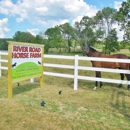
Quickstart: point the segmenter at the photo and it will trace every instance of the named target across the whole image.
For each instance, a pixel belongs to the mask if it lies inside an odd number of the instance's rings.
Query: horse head
[[[88,44],[84,44],[83,49],[83,56],[84,56],[88,55],[89,51],[89,45]]]

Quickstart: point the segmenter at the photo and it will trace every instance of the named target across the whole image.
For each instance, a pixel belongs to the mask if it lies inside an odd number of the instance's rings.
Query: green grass
[[[92,81],[78,80],[78,90],[76,91],[73,90],[73,79],[48,76],[44,76],[44,87],[40,89],[39,78],[36,78],[34,83],[32,85],[28,80],[20,82],[20,87],[15,83],[13,83],[13,98],[8,100],[7,91],[8,93],[7,86],[7,71],[3,71],[2,74],[3,75],[0,79],[0,104],[1,102],[0,109],[1,113],[0,114],[0,130],[110,130],[126,130],[130,129],[130,91],[128,91],[126,85],[119,89],[117,88],[117,84],[104,83],[102,88],[98,88],[95,92],[93,89],[95,83]],[[61,64],[71,64],[75,62],[71,60],[49,59],[45,59],[44,62],[49,62]],[[65,69],[51,68],[46,67],[44,71],[49,71],[63,73],[68,73],[73,74],[72,70]],[[119,74],[107,73],[103,73],[101,77],[111,78],[115,78],[119,79],[120,78]],[[86,75],[95,76],[94,72],[84,71],[80,71],[79,74],[82,75]],[[86,66],[86,65],[91,66],[91,63],[88,61],[80,61],[79,65]],[[46,102],[45,106],[41,106],[42,101]],[[61,95],[58,94],[59,90],[63,90]]]

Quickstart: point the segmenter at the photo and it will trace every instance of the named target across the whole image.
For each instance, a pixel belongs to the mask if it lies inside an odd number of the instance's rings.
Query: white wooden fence
[[[2,59],[1,56],[4,55],[8,55],[8,52],[6,51],[0,51],[0,76],[2,76],[2,68],[4,70],[8,70],[8,68],[1,65],[2,62],[4,62],[8,63],[8,60],[6,59]]]
[[[116,62],[126,63],[130,63],[130,60],[129,59],[125,60],[127,59],[120,59],[108,58],[104,58],[88,57],[79,56],[77,55],[73,56],[69,56],[53,55],[44,55],[44,58],[49,58],[62,59],[66,59],[75,60],[74,65],[63,65],[59,64],[45,63],[44,64],[45,67],[52,67],[68,69],[73,69],[74,71],[74,75],[68,74],[58,73],[48,72],[44,72],[44,75],[55,76],[59,77],[70,78],[74,79],[74,90],[77,90],[78,86],[78,79],[87,80],[95,81],[99,81],[111,83],[126,84],[130,84],[130,81],[124,80],[111,79],[103,78],[99,78],[86,76],[82,76],[78,75],[78,70],[86,70],[107,72],[122,73],[130,74],[130,70],[125,70],[113,69],[101,68],[93,67],[89,67],[79,66],[78,63],[79,60],[99,61]],[[3,67],[1,66],[1,62],[8,62],[7,60],[3,59],[1,59],[1,55],[8,55],[8,53],[6,52],[1,52],[0,50],[0,77],[1,75],[1,70],[3,69],[8,70],[8,68],[7,67]],[[29,81],[33,81],[33,79],[32,79]]]

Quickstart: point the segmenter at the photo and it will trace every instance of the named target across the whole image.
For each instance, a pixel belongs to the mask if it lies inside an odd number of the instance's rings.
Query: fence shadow
[[[87,89],[93,89],[94,87],[94,82],[93,81],[83,80],[78,80],[78,87],[86,90]]]
[[[130,106],[128,105],[126,99],[127,101],[130,97],[129,95],[128,95],[124,92],[120,90],[115,89],[117,90],[113,89],[111,95],[110,101],[110,105],[115,109],[119,111],[122,115],[129,119],[130,119],[130,111],[129,113],[130,109]]]
[[[13,90],[13,95],[21,94],[22,93],[33,90],[34,89],[39,87],[41,85],[33,83],[32,83],[28,83],[26,84],[14,87]]]

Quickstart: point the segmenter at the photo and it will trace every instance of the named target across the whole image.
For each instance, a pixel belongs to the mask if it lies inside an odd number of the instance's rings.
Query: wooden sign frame
[[[44,67],[43,69],[43,59],[44,49],[44,45],[35,44],[31,43],[18,42],[10,41],[6,41],[8,45],[8,98],[12,98],[12,83],[17,82],[24,80],[33,78],[40,77],[40,87],[42,88],[44,84],[43,83],[44,79],[43,74]],[[35,76],[35,72],[32,76],[31,74],[31,72],[29,76],[25,75],[22,75],[23,77],[20,76],[15,79],[13,76],[13,71],[12,66],[13,68],[12,61],[13,59],[15,54],[16,54],[17,57],[17,55],[18,54],[23,55],[24,57],[25,58],[22,57],[22,61],[23,63],[28,63],[30,62],[26,62],[29,58],[30,61],[30,59],[35,61],[35,60],[38,56],[38,58],[42,60],[40,62],[38,61],[40,66],[36,65],[37,69],[36,67],[36,73],[37,73]],[[14,53],[13,52],[15,49],[16,53]],[[35,51],[39,52],[40,53],[35,53]],[[33,61],[29,64],[33,63],[32,65],[34,64]],[[21,57],[19,57],[17,58],[21,58]],[[25,60],[25,62],[24,62],[24,58]],[[35,57],[36,55],[37,57]],[[26,59],[27,57],[28,59]],[[27,68],[29,68],[28,66]],[[21,69],[20,71],[22,71]],[[18,53],[17,52],[20,52]],[[17,59],[16,60],[17,62]],[[17,76],[17,73],[16,74]]]

